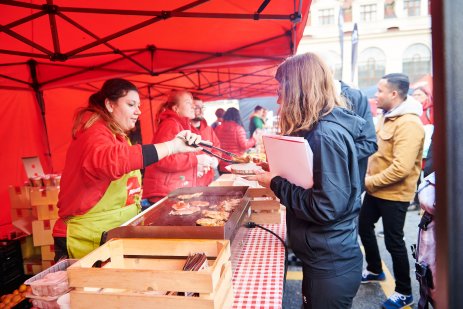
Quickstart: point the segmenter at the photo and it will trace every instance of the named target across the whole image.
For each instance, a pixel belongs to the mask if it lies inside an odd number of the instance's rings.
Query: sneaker
[[[405,295],[395,292],[383,303],[382,308],[385,309],[397,309],[404,308],[414,303],[412,295]]]
[[[378,282],[386,280],[384,272],[382,272],[378,274],[373,273],[365,269],[362,273],[361,283]]]

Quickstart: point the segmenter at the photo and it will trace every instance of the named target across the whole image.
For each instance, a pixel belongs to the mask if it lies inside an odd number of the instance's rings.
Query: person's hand
[[[263,172],[261,173],[249,176],[246,177],[247,180],[258,181],[259,184],[264,187],[269,188],[270,188],[270,184],[272,179],[276,176],[278,176],[276,174],[269,172]]]
[[[205,154],[196,155],[198,163],[197,170],[197,176],[200,178],[210,170],[212,161],[210,156],[209,156]]]
[[[264,171],[268,172],[270,171],[269,166],[269,164],[268,163],[264,161],[259,161],[261,162],[256,162],[256,165],[261,167]]]
[[[174,139],[170,141],[170,145],[172,152],[172,154],[179,153],[197,152],[202,150],[202,148],[197,146],[201,141],[201,135],[195,134],[188,130],[185,130],[178,133]]]

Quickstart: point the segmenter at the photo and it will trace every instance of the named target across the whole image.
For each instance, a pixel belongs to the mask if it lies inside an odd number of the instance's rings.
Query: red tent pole
[[[47,152],[44,156],[49,160],[48,165],[51,169],[51,172],[53,172],[53,167],[51,157],[51,150],[48,137],[48,133],[46,124],[45,111],[45,104],[43,96],[43,92],[40,89],[40,85],[38,81],[37,74],[37,62],[32,59],[27,62],[29,68],[32,81],[31,86],[33,88],[37,102],[40,108],[45,133],[44,142],[46,146]]]

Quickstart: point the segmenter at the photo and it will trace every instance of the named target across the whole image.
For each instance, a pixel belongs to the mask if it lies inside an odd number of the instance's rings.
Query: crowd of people
[[[421,170],[425,140],[425,125],[432,125],[434,120],[432,97],[425,88],[416,88],[412,96],[408,95],[410,83],[406,75],[399,73],[387,74],[379,80],[376,96],[377,106],[383,112],[374,126],[367,99],[363,93],[334,78],[330,69],[317,54],[308,53],[287,58],[279,67],[275,77],[279,84],[279,134],[305,138],[313,151],[313,188],[304,189],[271,172],[265,163],[261,165],[266,171],[250,178],[271,189],[286,208],[288,238],[292,249],[303,264],[303,308],[350,308],[361,283],[385,281],[374,226],[382,217],[386,247],[392,258],[396,290],[383,304],[383,308],[402,308],[413,303],[408,255],[404,239],[404,226],[407,209],[415,194]],[[266,109],[256,106],[250,118],[248,138],[239,110],[233,107],[215,110],[217,120],[209,126],[204,117],[204,103],[190,92],[183,90],[174,90],[169,95],[156,116],[157,125],[151,144],[131,144],[127,135],[134,128],[141,113],[138,90],[132,83],[123,79],[112,79],[105,82],[100,90],[90,96],[88,105],[76,114],[71,145],[68,152],[62,178],[58,205],[60,218],[54,228],[56,259],[64,257],[80,258],[100,245],[102,232],[120,225],[140,212],[142,199],[155,203],[177,188],[184,186],[207,186],[214,180],[215,172],[228,174],[227,163],[201,151],[200,141],[240,155],[255,146],[265,125]],[[365,250],[364,255],[360,252],[359,237]],[[362,272],[364,256],[367,266]],[[140,172],[144,168],[143,180]]]

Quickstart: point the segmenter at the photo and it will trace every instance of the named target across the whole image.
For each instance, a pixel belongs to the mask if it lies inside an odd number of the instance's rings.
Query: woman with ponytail
[[[137,88],[129,81],[122,79],[110,79],[105,82],[100,90],[90,96],[88,106],[77,112],[74,123],[72,134],[73,139],[67,153],[64,170],[63,170],[58,204],[59,216],[54,228],[53,234],[55,241],[55,260],[65,257],[81,258],[99,246],[102,232],[117,227],[139,213],[141,194],[141,175],[139,170],[167,156],[177,153],[198,151],[202,148],[189,146],[197,143],[201,140],[200,136],[187,131],[180,132],[170,140],[159,144],[131,145],[127,135],[133,129],[140,115],[140,100]]]

